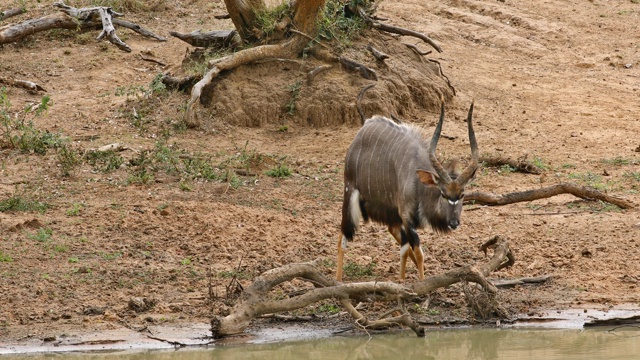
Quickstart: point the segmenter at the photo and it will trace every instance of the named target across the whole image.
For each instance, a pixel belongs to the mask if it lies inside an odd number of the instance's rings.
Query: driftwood
[[[14,80],[1,77],[0,78],[0,83],[16,87],[21,87],[26,89],[33,93],[37,93],[38,91],[42,91],[46,92],[46,90],[39,85],[33,82],[24,80]]]
[[[479,158],[479,161],[491,167],[507,165],[515,169],[520,172],[534,174],[541,174],[542,170],[538,167],[530,162],[526,161],[526,158],[523,158],[516,160],[510,158],[489,156],[484,155]]]
[[[403,284],[391,282],[380,282],[340,283],[332,277],[325,276],[316,266],[317,262],[292,264],[269,270],[259,276],[244,290],[235,306],[231,310],[230,314],[222,318],[216,317],[211,320],[213,337],[218,338],[243,332],[253,319],[266,315],[299,309],[325,299],[337,299],[354,320],[357,327],[364,329],[378,329],[396,326],[407,326],[419,335],[424,335],[424,330],[401,308],[404,301],[425,295],[439,288],[463,281],[477,283],[488,293],[495,294],[498,289],[485,278],[489,273],[513,264],[514,259],[506,240],[496,235],[480,248],[494,248],[494,254],[487,262],[478,266],[465,266],[419,281]],[[375,301],[399,303],[399,307],[387,313],[400,312],[399,316],[369,320],[352,305],[351,300],[360,301]],[[305,280],[315,287],[290,298],[276,300],[269,296],[272,289],[280,284],[295,279]]]
[[[115,24],[129,28],[145,36],[152,37],[161,41],[167,40],[135,24],[121,20],[116,18],[124,15],[114,11],[109,7],[74,8],[66,5],[63,2],[53,3],[53,6],[59,8],[62,12],[49,15],[36,19],[29,20],[19,23],[0,27],[0,45],[9,43],[16,42],[28,36],[36,33],[53,29],[87,30],[102,26],[102,30],[97,39],[98,40],[105,38],[117,46],[124,51],[130,52],[131,50],[128,45],[121,41],[116,35],[114,25]]]
[[[241,45],[242,41],[236,30],[218,30],[206,32],[201,32],[199,29],[190,33],[184,34],[172,31],[169,34],[193,46],[209,48],[229,48],[233,49]]]
[[[590,200],[598,200],[610,203],[617,206],[622,209],[630,209],[635,207],[634,204],[626,200],[608,195],[593,189],[566,183],[562,183],[547,187],[519,192],[515,192],[502,195],[480,192],[478,191],[469,193],[465,195],[465,203],[471,203],[487,205],[505,205],[519,202],[532,201],[550,197],[561,194],[570,194],[583,199]]]
[[[3,11],[0,12],[0,21],[2,21],[6,19],[26,12],[26,8],[14,8],[16,9],[11,9]]]

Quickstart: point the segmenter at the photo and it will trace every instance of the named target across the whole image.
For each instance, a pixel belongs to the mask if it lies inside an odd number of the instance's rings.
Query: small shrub
[[[273,177],[281,178],[290,176],[291,175],[291,171],[288,166],[284,165],[281,164],[276,167],[271,169],[266,172],[266,175]]]
[[[57,150],[56,157],[59,164],[62,175],[66,177],[72,176],[76,172],[77,168],[81,165],[82,159],[79,153],[68,147],[64,144],[59,148]]]
[[[33,234],[29,234],[28,237],[33,240],[35,240],[40,243],[44,243],[48,242],[51,238],[53,234],[53,233],[52,229],[48,228],[41,228],[43,227],[39,228],[37,232]]]
[[[17,211],[34,211],[38,212],[43,213],[48,209],[49,205],[38,201],[29,199],[23,195],[18,194],[4,200],[0,200],[0,212]]]
[[[93,167],[93,170],[104,173],[109,173],[116,170],[120,168],[124,162],[124,158],[114,151],[110,150],[106,151],[90,150],[85,153],[84,157],[86,162]]]
[[[373,276],[376,265],[375,261],[363,266],[351,261],[348,261],[344,268],[344,273],[348,276],[354,278],[369,276]]]
[[[78,216],[84,205],[80,203],[73,203],[71,208],[66,211],[66,215],[69,216]]]
[[[0,251],[0,262],[12,262],[14,261],[12,257],[8,254],[4,253],[1,249]]]

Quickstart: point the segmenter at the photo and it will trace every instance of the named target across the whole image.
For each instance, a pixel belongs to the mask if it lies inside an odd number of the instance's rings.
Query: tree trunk
[[[262,0],[225,0],[225,4],[234,25],[241,37],[243,41],[248,42],[256,40],[254,35],[252,29],[256,27],[256,13],[263,11],[266,7]]]

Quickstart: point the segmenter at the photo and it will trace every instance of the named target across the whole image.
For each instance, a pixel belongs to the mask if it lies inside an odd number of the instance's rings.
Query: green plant
[[[318,313],[322,313],[331,315],[336,314],[341,311],[340,310],[340,309],[337,305],[333,304],[321,304],[316,308],[316,312]]]
[[[12,262],[14,261],[12,257],[8,254],[4,253],[1,249],[0,251],[0,262]]]
[[[290,176],[291,175],[291,171],[287,165],[280,164],[280,165],[271,169],[266,172],[266,175],[273,177],[281,178]]]
[[[0,88],[0,123],[1,141],[0,145],[16,149],[26,153],[35,153],[43,156],[49,148],[57,148],[61,146],[67,141],[62,135],[39,130],[28,117],[33,113],[33,117],[38,117],[45,113],[51,105],[51,101],[49,96],[42,97],[40,103],[27,106],[13,117],[9,114],[11,105],[5,87]]]
[[[180,264],[183,265],[190,265],[191,263],[191,259],[192,258],[188,257],[187,258],[180,260]]]
[[[249,275],[242,270],[232,270],[230,271],[220,271],[217,275],[218,278],[227,279],[233,278],[244,279],[249,279],[250,277]]]
[[[367,28],[367,24],[358,16],[350,16],[345,11],[345,5],[343,1],[339,0],[328,0],[322,12],[318,18],[318,33],[321,38],[337,41],[336,48],[340,51],[345,49],[351,45],[354,38],[360,36],[363,30]],[[368,1],[357,1],[350,1],[349,8],[354,9],[359,6],[366,9],[369,5]]]
[[[291,10],[288,3],[283,1],[282,3],[276,6],[268,7],[261,11],[256,12],[256,22],[258,27],[260,31],[268,37],[273,34],[276,30],[279,24],[286,18],[292,18]]]
[[[623,177],[640,182],[640,172],[634,172],[626,171],[623,175]]]
[[[367,276],[372,276],[376,267],[376,262],[371,262],[366,265],[360,265],[352,261],[348,261],[344,267],[344,274],[350,277],[355,278]]]
[[[37,232],[32,234],[28,234],[28,237],[33,240],[35,240],[40,243],[44,243],[48,242],[51,238],[53,234],[53,233],[52,229],[48,228],[46,228],[40,227]]]
[[[101,257],[105,260],[110,261],[108,260],[113,260],[122,256],[122,253],[118,251],[111,253],[100,253]]]
[[[68,260],[69,263],[78,263],[79,259],[76,257],[70,257]]]
[[[507,164],[505,164],[501,166],[499,170],[499,173],[504,174],[509,174],[515,172],[516,170],[515,168]]]
[[[299,80],[293,84],[289,85],[287,88],[291,95],[289,101],[285,104],[284,108],[289,115],[294,115],[296,111],[296,104],[300,96],[300,91],[303,81]]]
[[[532,162],[533,164],[541,170],[548,170],[550,167],[546,161],[541,158],[537,156],[535,156]]]
[[[17,211],[34,211],[38,212],[43,213],[48,209],[49,205],[45,203],[35,200],[30,199],[24,194],[15,194],[8,199],[0,200],[0,212]]]
[[[85,153],[84,158],[87,163],[92,166],[94,171],[100,171],[98,172],[108,173],[116,170],[120,168],[124,162],[124,158],[114,151],[112,150],[102,151],[94,150],[90,150]]]
[[[81,210],[84,206],[83,204],[74,202],[72,205],[72,207],[66,211],[66,215],[69,216],[77,216],[79,215]]]
[[[609,165],[617,166],[634,165],[638,164],[638,162],[632,159],[627,159],[620,156],[618,156],[612,159],[604,159],[600,160],[601,163]]]
[[[56,153],[56,157],[59,164],[62,175],[66,177],[70,176],[75,173],[78,166],[82,164],[81,157],[78,152],[71,149],[64,144],[58,148]]]

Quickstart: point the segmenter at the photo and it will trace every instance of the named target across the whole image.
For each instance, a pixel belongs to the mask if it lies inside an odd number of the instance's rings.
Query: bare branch
[[[519,202],[532,201],[550,197],[561,194],[570,194],[583,199],[590,200],[598,200],[610,203],[617,206],[622,209],[630,209],[635,207],[634,204],[626,200],[608,195],[593,189],[579,186],[572,184],[562,183],[538,189],[516,192],[500,195],[476,191],[465,195],[465,203],[473,202],[478,204],[491,205],[505,205]]]
[[[411,328],[419,335],[424,333],[406,313],[397,317],[374,320],[369,320],[350,303],[351,299],[374,299],[378,301],[400,301],[427,294],[435,289],[463,281],[478,283],[487,293],[495,293],[498,289],[486,279],[486,275],[495,270],[503,267],[513,259],[509,246],[503,238],[496,236],[484,245],[485,249],[489,247],[494,248],[494,254],[488,262],[479,266],[464,266],[442,274],[404,285],[388,282],[339,283],[333,278],[327,277],[317,269],[314,263],[290,264],[267,271],[255,279],[253,283],[245,289],[237,303],[226,318],[212,318],[212,330],[214,337],[220,337],[240,333],[249,325],[251,320],[259,316],[298,309],[324,299],[337,299],[352,317],[359,328],[366,329],[376,329],[399,325]],[[303,279],[313,284],[315,288],[295,296],[284,299],[272,300],[268,293],[276,286],[296,278]]]
[[[11,9],[0,12],[0,21],[2,21],[11,17],[19,15],[26,12],[26,8],[14,8],[16,9]]]

